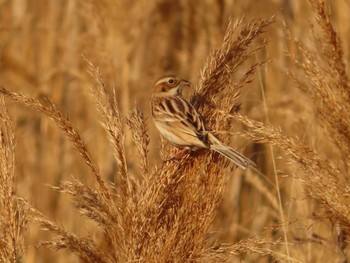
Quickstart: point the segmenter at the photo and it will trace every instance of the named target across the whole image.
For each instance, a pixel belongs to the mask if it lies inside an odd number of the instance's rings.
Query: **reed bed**
[[[350,9],[346,1],[267,1],[263,4],[254,1],[204,1],[200,4],[188,1],[63,1],[61,6],[55,1],[29,1],[0,1],[0,87],[0,210],[0,262],[290,262],[348,262],[350,225],[348,158],[350,151],[350,92],[348,70],[349,55],[346,40],[349,35],[342,11]],[[257,163],[257,167],[243,171],[215,152],[202,150],[167,161],[177,150],[161,138],[150,121],[148,103],[155,78],[170,72],[191,80],[193,89],[186,96],[204,117],[207,128],[223,141],[240,150]]]

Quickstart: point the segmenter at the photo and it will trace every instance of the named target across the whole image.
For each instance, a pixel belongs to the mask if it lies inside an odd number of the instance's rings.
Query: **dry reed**
[[[27,207],[21,199],[16,196],[15,187],[15,180],[14,176],[15,172],[15,161],[14,148],[15,146],[14,135],[11,121],[4,103],[4,99],[2,96],[0,99],[0,168],[1,172],[0,195],[0,209],[1,213],[0,218],[0,262],[21,262],[24,251],[24,237],[26,233],[28,216],[27,215]]]
[[[91,90],[91,96],[94,100],[100,114],[102,126],[110,137],[117,165],[116,179],[112,188],[108,189],[102,180],[98,169],[79,134],[66,117],[47,99],[45,104],[33,98],[1,88],[0,92],[11,99],[44,113],[56,123],[71,141],[91,170],[98,184],[96,189],[90,188],[78,180],[70,182],[63,182],[57,190],[71,195],[78,210],[84,215],[98,224],[104,237],[101,251],[97,249],[98,245],[91,239],[82,238],[68,232],[39,213],[35,211],[35,219],[39,221],[44,228],[55,233],[60,237],[56,240],[39,243],[54,249],[65,249],[75,254],[84,262],[121,262],[130,261],[155,262],[200,261],[207,258],[213,258],[217,252],[207,242],[207,237],[213,217],[222,197],[222,193],[228,178],[224,168],[230,163],[220,155],[204,153],[197,156],[183,156],[180,161],[163,162],[161,167],[150,172],[147,159],[149,140],[145,116],[136,108],[128,119],[123,118],[119,111],[115,96],[110,99],[98,68],[85,59],[88,63],[90,75],[96,80],[96,87]],[[203,112],[209,127],[223,123],[224,118],[216,113],[215,108],[220,107],[230,113],[239,96],[235,96],[230,100],[223,100],[225,94],[235,93],[239,94],[240,90],[253,74],[258,64],[251,67],[236,87],[230,85],[231,74],[256,51],[249,48],[251,44],[273,20],[254,19],[245,25],[242,20],[234,25],[230,22],[221,48],[211,54],[203,72],[200,85],[192,99],[193,103]],[[125,149],[125,123],[129,126],[133,135],[133,140],[140,156],[140,176],[128,172]]]
[[[55,253],[41,248],[67,251],[58,259],[65,263],[69,255],[74,255],[79,262],[261,262],[317,262],[335,260],[347,263],[350,230],[349,187],[350,122],[348,116],[350,101],[347,43],[342,38],[324,0],[310,0],[307,11],[298,11],[298,5],[291,1],[283,1],[281,15],[288,21],[284,34],[275,19],[245,18],[228,24],[226,31],[222,30],[226,21],[222,15],[230,5],[229,1],[207,2],[197,6],[185,1],[156,1],[147,5],[121,1],[116,10],[112,1],[105,0],[100,2],[88,1],[81,5],[77,2],[63,5],[59,16],[52,1],[47,16],[50,35],[46,38],[35,37],[32,43],[43,44],[40,55],[29,52],[31,58],[38,56],[36,67],[30,67],[16,54],[3,52],[0,66],[1,94],[18,104],[22,104],[46,115],[41,120],[29,112],[12,126],[4,101],[0,98],[0,212],[0,262],[45,262],[53,260]],[[270,169],[261,168],[265,175],[253,169],[244,174],[220,155],[205,150],[182,156],[178,160],[164,161],[176,151],[169,143],[162,141],[160,148],[162,160],[157,160],[155,141],[143,102],[147,102],[152,79],[169,70],[182,72],[185,78],[200,75],[190,100],[205,118],[207,128],[229,145],[233,134],[255,141],[249,148],[258,164],[268,168],[266,152],[254,152],[264,148],[260,144],[277,146],[276,154],[283,157],[272,161],[276,164],[273,171],[280,182],[270,183]],[[17,146],[30,145],[31,131],[22,120],[27,118],[37,130],[38,147],[49,142],[40,133],[49,129],[45,119],[52,119],[83,161],[83,166],[72,160],[74,178],[61,180],[67,171],[62,167],[53,181],[46,174],[55,173],[49,166],[35,171],[40,179],[32,179],[35,185],[49,181],[62,199],[67,195],[74,205],[76,216],[64,218],[66,212],[57,212],[61,200],[48,197],[50,209],[42,209],[31,197],[47,198],[44,194],[29,193],[29,202],[19,197],[15,180],[15,166],[18,173],[18,183],[23,182],[22,173],[28,178],[34,173],[24,167],[26,154],[15,155],[14,129],[21,136],[21,127],[26,127],[26,135]],[[284,40],[270,36],[287,35],[288,52],[277,64],[284,61],[288,76],[300,90],[301,94],[273,68],[276,53],[269,48]],[[103,132],[97,133],[83,130],[95,107]],[[15,2],[3,1],[0,5],[0,23],[6,26],[11,19],[1,10],[21,10]],[[89,86],[90,100],[84,100],[84,92],[70,100],[71,83],[76,81],[83,87]],[[16,86],[38,87],[41,100],[9,89]],[[38,222],[41,228],[52,235],[27,235],[28,218]],[[254,89],[246,89],[257,82],[256,71],[264,94],[265,112]],[[311,34],[302,41],[304,31],[300,16],[308,17],[311,13],[313,18],[310,23]],[[263,10],[257,2],[252,4],[235,1],[235,8],[241,12],[247,8]],[[7,35],[2,26],[0,33],[0,49],[7,51]],[[108,57],[115,52],[118,63],[97,51],[104,43]],[[223,42],[207,56],[209,40],[217,44],[223,36]],[[39,167],[44,151],[37,154],[33,148],[30,153]],[[69,33],[79,31],[68,47],[63,44]],[[101,138],[108,137],[109,147],[99,153]],[[82,65],[69,57],[85,52]],[[131,97],[141,103],[128,114]],[[32,22],[17,31],[32,32]],[[77,114],[72,105],[81,105],[83,114]],[[239,113],[242,103],[251,118]],[[83,10],[77,18],[73,15],[78,7]],[[124,8],[135,19],[128,21]],[[38,244],[39,250],[32,250],[34,239]],[[89,180],[87,170],[93,175],[94,185]],[[305,130],[305,124],[313,124],[313,129]],[[53,161],[59,160],[53,148]],[[154,52],[144,52],[152,46]],[[261,119],[271,119],[266,125]],[[298,130],[298,120],[304,125]],[[31,10],[37,14],[47,11]],[[281,173],[294,176],[280,177]],[[266,107],[275,109],[267,113]],[[62,25],[57,21],[66,18]],[[265,39],[268,33],[269,45]]]

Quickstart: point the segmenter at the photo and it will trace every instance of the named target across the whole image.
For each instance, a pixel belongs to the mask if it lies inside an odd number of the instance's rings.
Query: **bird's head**
[[[174,75],[170,75],[161,78],[157,80],[154,86],[154,94],[158,96],[173,96],[182,95],[182,91],[184,87],[189,86],[190,86],[190,82],[179,77]]]

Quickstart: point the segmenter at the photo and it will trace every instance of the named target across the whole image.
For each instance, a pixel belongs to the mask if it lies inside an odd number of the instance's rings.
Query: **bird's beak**
[[[179,94],[182,95],[183,89],[185,87],[189,87],[191,83],[189,81],[185,80],[181,80],[178,91],[179,91]]]
[[[186,80],[182,80],[181,82],[182,86],[190,86],[191,84],[192,83]]]

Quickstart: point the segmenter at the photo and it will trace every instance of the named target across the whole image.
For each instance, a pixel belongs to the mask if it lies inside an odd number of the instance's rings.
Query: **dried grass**
[[[46,119],[52,119],[83,161],[84,167],[72,160],[76,173],[72,179],[57,177],[50,188],[71,199],[77,215],[65,222],[63,212],[56,215],[58,199],[49,212],[18,196],[15,181],[16,156],[13,129],[4,101],[0,98],[0,171],[0,262],[30,262],[27,251],[32,244],[25,246],[29,218],[39,223],[40,227],[52,235],[34,236],[38,246],[67,252],[81,262],[253,262],[316,262],[320,260],[338,260],[346,263],[350,230],[350,197],[348,157],[350,153],[350,95],[346,43],[342,42],[325,1],[310,1],[309,9],[314,18],[311,22],[312,33],[309,39],[301,41],[298,33],[288,26],[284,34],[288,36],[288,75],[304,95],[299,96],[286,79],[282,79],[280,90],[267,77],[278,73],[263,71],[273,64],[265,36],[267,31],[280,31],[274,19],[245,18],[235,22],[230,20],[220,45],[210,53],[205,63],[203,54],[208,53],[203,41],[206,30],[216,42],[225,19],[215,20],[204,12],[206,8],[181,1],[155,1],[141,12],[143,5],[120,2],[117,8],[128,9],[135,19],[129,22],[123,12],[114,8],[114,2],[106,0],[98,4],[91,1],[82,5],[81,23],[87,19],[89,27],[82,34],[94,44],[88,47],[81,36],[79,44],[87,50],[83,66],[72,65],[68,73],[58,67],[51,71],[45,71],[45,66],[56,60],[53,49],[42,50],[47,56],[38,67],[43,70],[40,78],[18,58],[6,53],[2,58],[6,70],[17,74],[21,77],[9,84],[3,81],[0,93],[13,101],[45,114],[39,121],[35,115],[28,115],[31,122],[40,122],[40,131],[47,129]],[[207,128],[228,144],[238,135],[257,142],[250,147],[257,162],[265,158],[265,153],[254,152],[262,143],[276,146],[276,155],[282,156],[282,160],[272,158],[274,163],[275,184],[269,178],[269,170],[262,169],[267,175],[253,169],[243,173],[220,155],[206,151],[195,152],[170,161],[159,160],[154,152],[159,152],[148,120],[146,110],[136,107],[128,114],[131,96],[147,102],[151,81],[160,71],[177,70],[192,75],[204,65],[190,100],[205,118]],[[41,100],[9,89],[23,83],[27,86],[38,86],[44,94],[52,87],[68,85],[72,79],[90,87],[90,100],[85,101],[83,96],[69,100],[70,91],[51,93],[54,103],[43,94]],[[90,108],[96,108],[103,132],[97,133],[75,129],[75,125],[84,127]],[[69,20],[60,28],[65,35],[69,26],[80,29],[72,16],[77,4],[66,4],[63,12]],[[92,52],[108,38],[107,51],[122,53],[120,63],[108,59],[102,54]],[[298,134],[292,135],[285,127],[297,127],[298,115],[312,112],[315,119],[300,120],[303,125]],[[246,89],[257,82],[257,70],[264,97],[265,111],[253,90]],[[83,103],[83,114],[71,121],[63,112],[75,113],[74,109],[66,105]],[[166,159],[176,151],[168,142],[161,142],[161,159]],[[267,124],[239,113],[241,104],[248,107],[244,110],[257,119],[269,119]],[[62,54],[58,52],[56,57],[67,63],[68,55],[81,52],[69,48],[69,52]],[[205,4],[220,15],[227,2],[220,4]],[[159,55],[145,52],[151,43],[159,43]],[[102,154],[98,152],[101,137],[106,137],[109,145]],[[273,93],[277,94],[279,105],[268,113],[269,100],[277,100]],[[285,109],[284,102],[291,118],[281,118],[279,114]],[[182,11],[184,20],[179,21],[172,10]],[[276,167],[284,174],[295,175],[293,179],[280,177]],[[291,4],[284,7],[292,18],[294,8]],[[4,49],[6,36],[0,32],[0,43]],[[47,38],[47,47],[54,47],[54,38]],[[111,28],[110,18],[119,22],[117,28]],[[103,14],[91,22],[88,14]],[[298,100],[313,103],[298,108]],[[94,180],[94,184],[89,183],[86,167]],[[313,129],[305,130],[305,124],[313,124]],[[39,248],[33,254],[48,253]],[[40,262],[40,256],[33,256],[33,262]],[[293,98],[285,103],[284,94]],[[29,168],[24,170],[25,175],[32,175]],[[269,45],[278,40],[269,37]],[[49,142],[43,138],[39,138],[40,144]],[[108,149],[113,163],[108,167],[109,160]],[[14,130],[22,128],[19,120]],[[51,8],[48,17],[57,13]],[[20,141],[30,145],[29,139]],[[44,183],[49,184],[49,180],[44,176]],[[164,25],[156,24],[160,18]],[[87,67],[89,79],[84,75]],[[232,182],[241,184],[232,187]]]
[[[16,196],[14,183],[15,183],[14,175],[15,171],[14,139],[14,135],[11,121],[4,103],[4,99],[2,96],[0,99],[0,166],[1,172],[0,195],[0,209],[1,213],[0,218],[0,262],[21,262],[24,251],[24,237],[26,233],[28,216],[27,209],[23,201]]]
[[[102,179],[98,168],[92,158],[79,134],[66,117],[48,100],[44,104],[33,98],[1,88],[0,92],[11,99],[44,113],[56,123],[71,141],[91,170],[97,182],[98,188],[90,188],[80,181],[64,182],[57,190],[71,195],[78,210],[84,215],[98,224],[104,237],[103,251],[99,251],[95,242],[91,239],[82,238],[70,233],[37,212],[35,218],[46,229],[60,236],[57,240],[41,242],[41,245],[56,249],[65,249],[75,254],[84,262],[113,262],[136,261],[148,262],[181,261],[198,261],[214,257],[215,252],[206,241],[209,230],[228,178],[224,168],[230,164],[219,155],[205,153],[198,156],[184,156],[180,161],[163,162],[161,167],[150,172],[147,156],[150,139],[148,135],[145,116],[136,108],[129,118],[124,118],[119,111],[115,96],[110,99],[98,68],[85,59],[89,67],[89,72],[96,82],[96,87],[91,90],[91,96],[94,100],[100,114],[102,126],[109,136],[113,148],[118,170],[114,186],[108,190]],[[238,93],[254,72],[258,64],[253,65],[243,77],[240,83],[232,90],[230,83],[231,73],[257,50],[249,51],[249,46],[256,37],[263,33],[265,28],[274,21],[255,19],[245,25],[241,21],[234,25],[230,23],[221,48],[213,52],[206,65],[199,86],[192,100],[201,110],[205,116],[209,126],[221,124],[224,118],[216,114],[215,109],[211,104],[207,104],[208,100],[231,112],[231,105],[237,101],[238,95],[231,100],[224,100],[221,94]],[[125,147],[125,123],[131,128],[134,143],[139,153],[140,176],[128,172]],[[233,39],[240,23],[242,27],[237,37]]]

